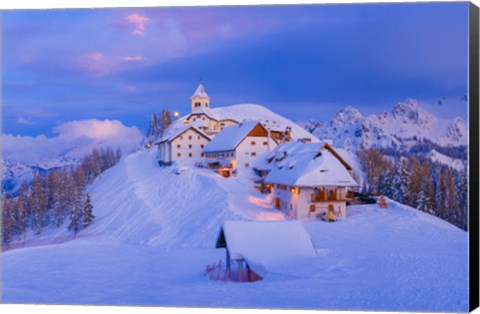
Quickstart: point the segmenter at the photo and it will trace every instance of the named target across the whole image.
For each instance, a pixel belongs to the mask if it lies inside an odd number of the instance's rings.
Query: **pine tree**
[[[89,193],[87,193],[86,196],[86,200],[84,205],[83,214],[84,218],[83,223],[83,228],[87,228],[93,221],[93,220],[95,217],[93,214],[93,207],[91,203],[91,199]]]
[[[115,162],[116,160],[115,164],[119,162],[120,161],[122,156],[122,152],[120,148],[121,147],[117,147],[116,151],[115,152]]]
[[[164,131],[171,125],[172,121],[172,119],[170,113],[168,109],[163,109],[161,113],[159,115],[157,131],[157,133],[155,133],[155,137],[157,138],[163,135]]]
[[[156,115],[153,113],[152,112],[150,119],[150,121],[146,136],[147,139],[152,139],[157,136],[158,132],[158,123]]]
[[[407,191],[408,191],[406,200],[407,204],[413,207],[418,208],[418,196],[421,190],[422,170],[421,166],[417,158],[413,157],[410,161],[409,166],[411,170],[411,174],[408,186],[407,187]]]
[[[32,226],[35,233],[39,234],[42,228],[48,225],[48,217],[47,213],[48,197],[46,193],[43,180],[40,174],[37,172],[32,183],[31,194],[29,198],[29,206],[31,210],[32,214]]]
[[[71,212],[70,223],[67,229],[74,232],[74,237],[75,239],[77,233],[82,229],[83,225],[83,212],[81,207],[76,205]]]
[[[2,203],[3,201],[2,216],[2,245],[6,245],[9,244],[14,235],[15,223],[13,212],[14,209],[12,205],[12,199],[3,194],[3,198]]]

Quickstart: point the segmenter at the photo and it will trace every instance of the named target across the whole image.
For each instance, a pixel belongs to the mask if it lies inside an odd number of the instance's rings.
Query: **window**
[[[255,157],[253,156],[256,156],[256,152],[252,152],[251,155],[251,156]]]
[[[200,136],[196,137],[199,139],[197,140],[200,140]]]
[[[204,144],[202,144],[199,146],[203,149],[204,148]]]
[[[180,143],[179,145],[178,143],[177,148],[180,149],[181,147]]]
[[[189,149],[193,148],[192,147],[192,146],[193,145],[189,144]]]
[[[193,121],[196,121],[196,118],[193,118]]]
[[[263,143],[263,146],[267,146],[268,144],[267,140],[266,142],[265,140]]]
[[[181,157],[181,153],[177,153],[177,157]]]
[[[187,138],[190,140],[192,140],[192,136],[191,135]]]
[[[204,157],[204,153],[201,153],[201,157]],[[207,157],[208,157],[208,156],[207,155]]]
[[[183,136],[180,136],[180,140],[183,140]]]
[[[255,146],[256,144],[256,142],[255,141],[251,141],[251,146]]]
[[[250,164],[249,166],[249,163],[246,163],[245,166],[247,168],[249,168]]]
[[[192,157],[192,153],[189,153],[189,157]]]

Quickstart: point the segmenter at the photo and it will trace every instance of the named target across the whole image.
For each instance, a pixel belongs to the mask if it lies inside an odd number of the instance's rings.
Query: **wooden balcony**
[[[311,196],[311,201],[312,203],[325,202],[340,201],[344,202],[351,201],[350,195],[347,193],[337,193],[333,190],[329,191],[319,191],[319,193],[312,193]]]

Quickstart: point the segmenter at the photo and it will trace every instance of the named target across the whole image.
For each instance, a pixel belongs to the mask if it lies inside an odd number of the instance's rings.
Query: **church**
[[[157,158],[160,166],[168,166],[175,162],[179,162],[208,167],[216,171],[223,176],[229,176],[245,169],[250,168],[257,157],[271,150],[281,143],[291,140],[290,127],[279,125],[273,120],[260,120],[256,114],[246,118],[243,112],[230,109],[233,107],[211,108],[210,98],[201,82],[200,82],[190,99],[191,103],[191,112],[185,116],[173,122],[156,143],[158,150]]]
[[[199,126],[200,129],[210,136],[214,136],[224,128],[233,125],[238,124],[238,121],[231,119],[227,119],[220,117],[211,110],[210,109],[210,98],[206,92],[204,87],[202,83],[200,83],[194,93],[191,97],[191,112],[185,119],[184,123],[188,123],[190,124],[194,123]]]

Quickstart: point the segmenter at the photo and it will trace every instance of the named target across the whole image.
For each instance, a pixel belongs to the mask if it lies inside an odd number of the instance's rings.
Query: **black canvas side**
[[[469,302],[470,312],[479,306],[479,242],[480,238],[479,225],[479,8],[470,2],[469,13],[469,126],[470,130],[469,143],[469,237],[470,253],[469,282],[470,286]]]

